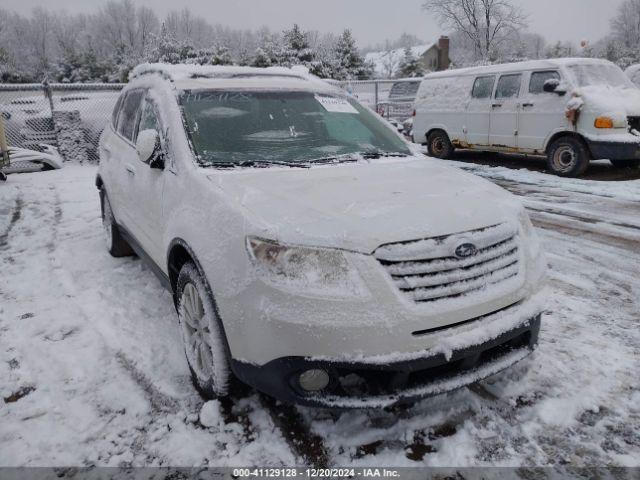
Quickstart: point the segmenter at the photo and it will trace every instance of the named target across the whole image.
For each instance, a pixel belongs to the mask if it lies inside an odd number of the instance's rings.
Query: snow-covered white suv
[[[537,343],[542,300],[539,292],[545,269],[536,235],[522,206],[508,193],[484,180],[440,164],[420,154],[378,116],[341,91],[299,69],[150,65],[137,66],[114,111],[112,122],[101,137],[98,182],[109,251],[116,257],[136,252],[147,261],[173,295],[195,385],[205,394],[223,396],[237,380],[285,401],[318,406],[349,407],[382,406],[447,391],[498,372],[528,355]]]

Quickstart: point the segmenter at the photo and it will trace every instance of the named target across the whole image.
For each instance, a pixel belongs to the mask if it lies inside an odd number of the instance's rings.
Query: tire
[[[427,144],[429,155],[436,158],[445,159],[449,159],[454,152],[454,148],[447,134],[440,129],[429,134],[427,138]]]
[[[610,160],[610,163],[616,168],[638,168],[640,165],[640,159],[625,159],[623,160]]]
[[[587,170],[590,160],[590,154],[585,144],[579,139],[574,137],[566,136],[558,139],[553,142],[548,149],[547,160],[548,169],[555,174],[562,177],[579,177]]]
[[[7,179],[7,175],[5,173],[1,172],[0,173],[0,181],[1,181],[5,182]]]
[[[227,396],[236,383],[230,368],[223,328],[217,312],[211,292],[195,265],[191,262],[187,262],[181,269],[178,278],[176,292],[178,317],[186,356],[194,386],[205,399],[221,398]]]
[[[105,192],[101,191],[102,215],[102,223],[108,252],[114,257],[119,258],[134,255],[134,251],[124,238],[122,236],[119,230],[112,211],[109,200]]]

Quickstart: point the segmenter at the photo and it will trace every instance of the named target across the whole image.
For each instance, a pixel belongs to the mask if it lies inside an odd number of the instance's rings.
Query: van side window
[[[484,77],[478,77],[475,81],[473,87],[472,93],[472,97],[481,99],[484,98],[490,98],[492,94],[495,81],[495,76],[488,76]]]
[[[504,75],[500,77],[496,90],[495,99],[505,98],[511,98],[516,97],[519,95],[521,80],[521,74],[512,74],[508,75]]]
[[[136,128],[138,121],[141,103],[145,94],[144,90],[132,90],[127,93],[122,103],[122,107],[118,119],[117,130],[119,134],[130,141],[134,141],[134,136],[136,132]]]
[[[555,79],[560,80],[560,74],[556,71],[541,71],[537,72],[532,72],[529,84],[529,93],[534,94],[538,94],[545,93],[543,89],[545,82],[550,79]]]

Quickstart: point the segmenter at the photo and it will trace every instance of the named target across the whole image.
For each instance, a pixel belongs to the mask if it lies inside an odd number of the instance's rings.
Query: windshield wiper
[[[407,157],[408,155],[402,152],[396,152],[377,150],[367,150],[365,151],[359,152],[362,157],[366,159],[375,159],[385,157]]]
[[[285,166],[293,168],[310,168],[308,164],[299,162],[290,162],[271,160],[244,160],[242,161],[233,161],[229,162],[217,161],[210,161],[205,163],[204,165],[219,168],[249,167],[255,167],[262,166],[262,167],[275,165],[280,166]]]
[[[348,163],[352,163],[356,162],[361,158],[358,158],[357,154],[349,153],[348,154],[336,155],[329,156],[312,159],[308,160],[308,164],[327,164]]]

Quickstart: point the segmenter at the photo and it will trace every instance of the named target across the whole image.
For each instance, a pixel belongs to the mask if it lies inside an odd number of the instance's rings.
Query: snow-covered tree
[[[190,60],[192,61],[197,58],[198,54],[191,45],[183,41],[179,41],[173,33],[163,24],[159,35],[152,43],[153,47],[147,59],[152,62],[158,62],[174,64],[181,63]]]
[[[365,63],[364,59],[359,52],[354,39],[350,30],[346,29],[337,40],[332,50],[331,69],[331,77],[338,80],[365,79],[371,78],[372,70],[370,66]]]
[[[300,65],[311,66],[315,59],[315,55],[313,51],[310,47],[308,37],[306,33],[302,31],[298,25],[294,24],[292,29],[283,31],[283,47],[280,64],[288,66],[295,65]]]
[[[401,78],[416,77],[420,77],[424,75],[424,69],[418,58],[414,55],[412,49],[409,47],[405,47],[404,56],[399,66],[397,76]]]

